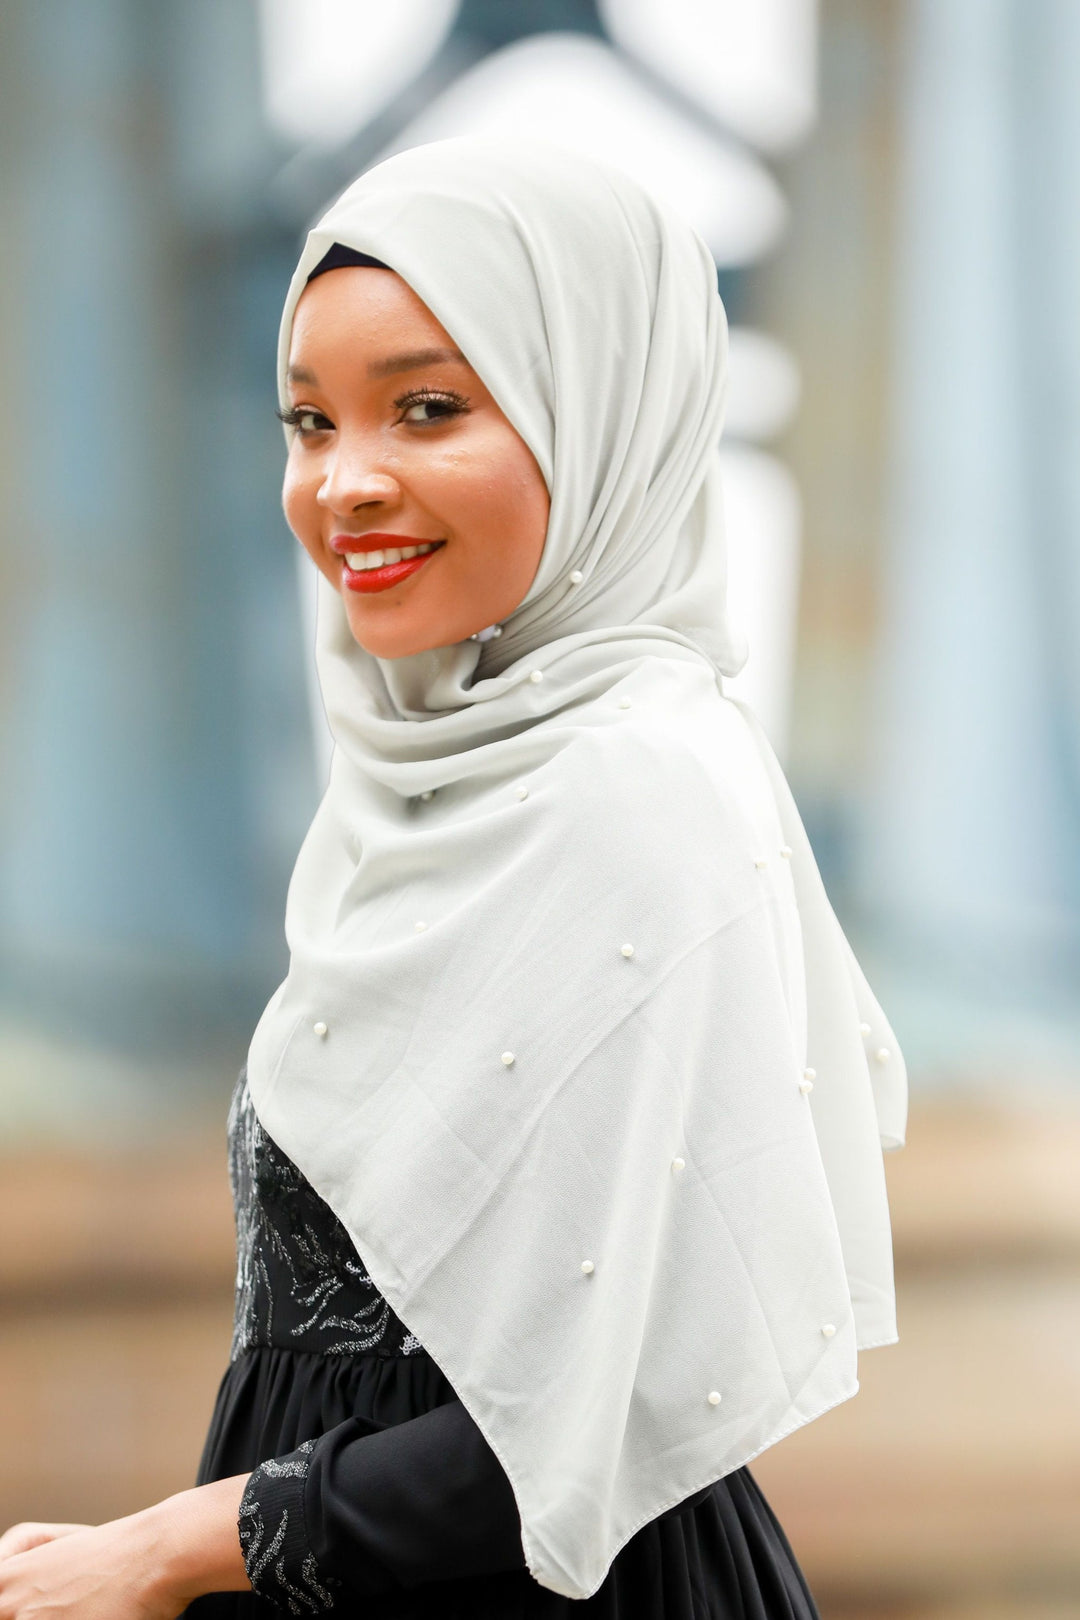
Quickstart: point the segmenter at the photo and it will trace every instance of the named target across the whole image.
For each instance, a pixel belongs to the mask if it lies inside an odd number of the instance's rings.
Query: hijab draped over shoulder
[[[857,1392],[857,1350],[896,1341],[891,1235],[881,1150],[904,1144],[907,1097],[903,1058],[831,909],[786,780],[753,713],[722,689],[746,654],[726,615],[726,560],[718,459],[726,374],[726,324],[711,256],[699,238],[627,177],[552,145],[466,137],[404,151],[356,180],[311,231],[288,293],[278,355],[282,400],[293,313],[309,274],[335,243],[393,267],[442,323],[535,456],[551,494],[550,521],[537,577],[501,633],[391,660],[371,656],[352,637],[338,592],[319,576],[316,665],[335,746],[328,785],[299,854],[286,903],[290,972],[265,1009],[250,1046],[249,1086],[261,1123],[343,1221],[377,1287],[438,1363],[499,1459],[516,1493],[527,1565],[538,1583],[574,1599],[590,1596],[637,1528]]]

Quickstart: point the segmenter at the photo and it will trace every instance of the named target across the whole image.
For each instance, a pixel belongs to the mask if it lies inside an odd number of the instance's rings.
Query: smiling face
[[[286,470],[282,503],[290,528],[343,600],[352,635],[377,657],[394,658],[459,641],[508,616],[528,592],[543,552],[550,501],[537,461],[443,328],[408,285],[391,270],[354,266],[327,271],[308,284],[296,307],[289,354],[289,409],[280,414],[295,430]]]

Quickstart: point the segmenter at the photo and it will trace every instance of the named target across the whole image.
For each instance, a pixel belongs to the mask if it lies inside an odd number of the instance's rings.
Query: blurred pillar
[[[276,510],[278,469],[255,451],[274,442],[272,375],[277,286],[257,341],[266,367],[265,438],[251,432],[242,378],[224,379],[215,352],[242,344],[251,273],[229,238],[252,232],[251,206],[235,208],[257,171],[259,124],[255,18],[244,0],[159,9],[131,0],[53,0],[4,10],[4,75],[22,89],[5,168],[6,278],[18,312],[17,340],[2,359],[13,481],[2,517],[13,643],[7,648],[4,833],[0,861],[5,996],[26,1018],[119,1041],[199,1040],[256,1013],[273,947],[252,939],[261,854],[245,671],[259,665],[258,626],[244,606],[260,588],[268,644],[276,643],[273,616],[290,608],[291,560]]]
[[[1080,16],[1070,1],[1032,8],[1020,0],[913,0],[909,8],[898,242],[892,529],[882,584],[883,634],[875,783],[866,814],[860,873],[866,909],[900,945],[922,999],[919,1035],[927,1060],[947,1063],[965,1050],[971,1063],[1009,1064],[1002,1015],[1069,1017],[1080,956],[1080,873],[1076,819],[1076,623],[1063,608],[1077,601],[1076,531],[1080,510],[1075,431],[1080,399],[1076,285],[1080,165],[1075,88]],[[1061,244],[1073,269],[1054,262]]]

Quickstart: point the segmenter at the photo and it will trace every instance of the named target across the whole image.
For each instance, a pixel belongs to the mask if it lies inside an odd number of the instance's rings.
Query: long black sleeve
[[[461,1402],[451,1401],[405,1423],[379,1429],[361,1419],[350,1419],[286,1456],[264,1462],[253,1474],[241,1503],[240,1530],[249,1577],[256,1592],[292,1614],[317,1614],[331,1610],[341,1587],[353,1595],[384,1594],[431,1582],[525,1568],[518,1512],[509,1479]]]

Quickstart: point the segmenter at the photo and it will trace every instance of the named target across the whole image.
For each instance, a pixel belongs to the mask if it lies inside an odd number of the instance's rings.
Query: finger
[[[0,1537],[0,1558],[13,1556],[39,1545],[48,1539],[48,1526],[43,1524],[21,1523],[12,1527]]]
[[[27,1522],[18,1524],[0,1536],[0,1559],[14,1556],[89,1527],[81,1524]]]

